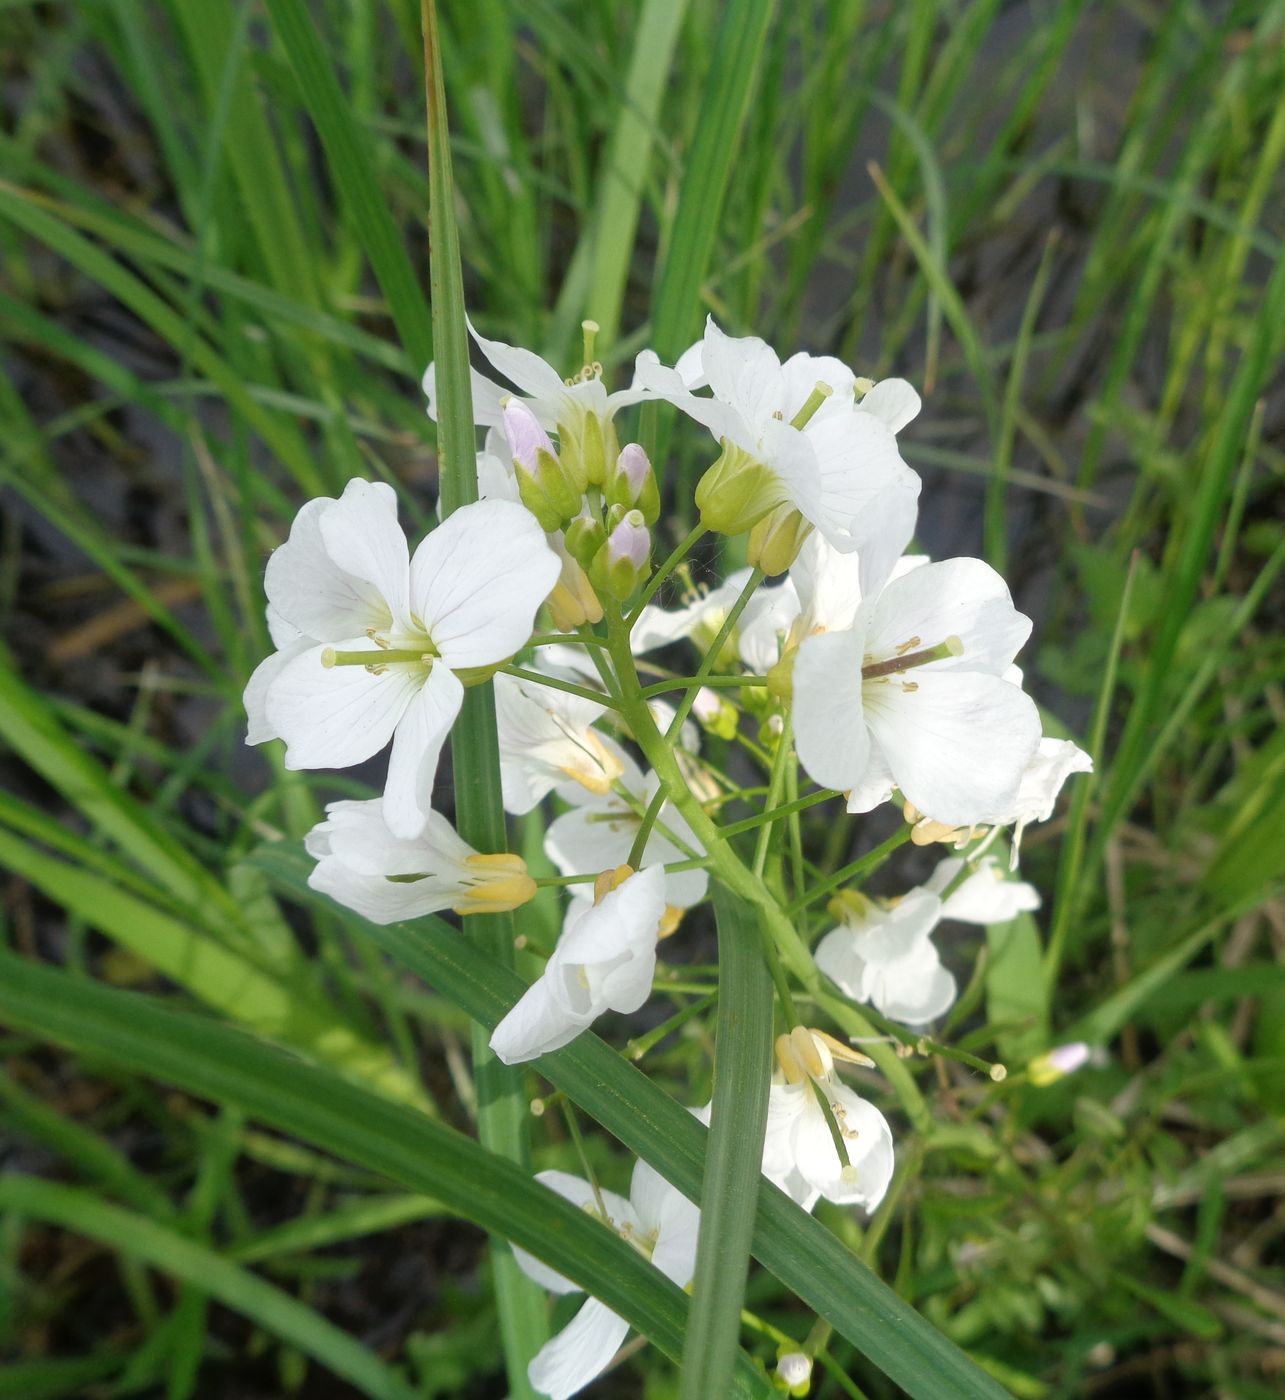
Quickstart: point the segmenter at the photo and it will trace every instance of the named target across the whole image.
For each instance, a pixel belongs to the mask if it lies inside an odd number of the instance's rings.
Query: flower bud
[[[552,535],[549,541],[561,560],[561,571],[558,580],[546,601],[555,626],[560,631],[572,631],[586,623],[596,623],[603,618],[601,603],[583,567],[568,551],[560,535]]]
[[[607,535],[602,523],[591,515],[586,514],[577,516],[567,527],[564,535],[567,552],[583,567],[589,567],[595,555],[605,542]]]
[[[788,571],[814,527],[789,503],[777,507],[757,522],[751,529],[747,550],[747,562],[762,569],[767,576],[773,577]]]
[[[631,510],[621,517],[595,556],[589,575],[596,587],[605,589],[619,601],[623,602],[631,595],[648,569],[651,545],[650,535],[640,511]]]
[[[531,410],[521,400],[511,397],[504,402],[502,425],[510,449],[522,501],[548,533],[561,528],[565,521],[577,514],[581,506],[581,494],[567,478],[548,435]]]
[[[639,509],[649,527],[656,522],[660,512],[659,490],[648,458],[641,446],[631,442],[622,449],[607,482],[606,497],[609,504]]]
[[[697,691],[692,708],[693,715],[705,730],[725,740],[731,740],[736,734],[739,722],[739,713],[737,708],[712,689],[704,686]]]
[[[582,493],[590,486],[603,486],[607,479],[609,464],[614,463],[619,453],[618,441],[613,424],[591,410],[582,410],[569,422],[559,422],[558,430],[564,468],[578,491]]]
[[[774,1385],[791,1397],[803,1397],[809,1393],[813,1366],[811,1359],[801,1351],[782,1353],[778,1360],[774,1377]]]
[[[1081,1068],[1090,1059],[1090,1050],[1085,1042],[1074,1042],[1056,1047],[1032,1061],[1028,1067],[1028,1079],[1037,1087],[1046,1087]]]

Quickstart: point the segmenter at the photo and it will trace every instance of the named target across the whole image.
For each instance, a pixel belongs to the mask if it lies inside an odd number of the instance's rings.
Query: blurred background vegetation
[[[933,554],[984,553],[1036,621],[1027,685],[1099,762],[1056,820],[1027,834],[1022,870],[1045,894],[1040,914],[946,946],[969,991],[950,1036],[1012,1071],[999,1086],[946,1061],[911,1061],[933,1107],[930,1134],[898,1127],[903,1173],[868,1229],[837,1209],[823,1217],[901,1292],[1020,1397],[1276,1397],[1285,1377],[1285,976],[1285,711],[1281,532],[1285,6],[1275,0],[1002,3],[998,0],[449,1],[441,5],[468,302],[479,327],[577,368],[581,317],[596,315],[613,375],[646,343],[675,354],[710,310],[729,331],[846,358],[861,375],[903,374],[924,389],[925,411],[901,442],[925,482],[919,544]],[[245,750],[240,689],[264,651],[262,564],[302,500],[360,475],[394,482],[412,521],[432,514],[437,463],[417,381],[430,357],[420,16],[411,0],[0,0],[0,339],[2,927],[3,956],[54,967],[69,998],[90,979],[239,1023],[466,1128],[472,1102],[465,1016],[323,910],[302,907],[256,848],[310,826],[326,796],[365,790],[348,776],[285,774],[276,753]],[[0,1085],[0,1397],[379,1395],[394,1369],[424,1398],[506,1394],[480,1232],[374,1176],[147,1075],[65,1050],[0,1006],[6,1074]],[[643,1062],[683,1103],[704,1101],[710,1049],[695,1021]],[[1019,1072],[1035,1053],[1077,1038],[1101,1052],[1077,1076],[1037,1089]],[[838,1342],[816,1394],[894,1395],[880,1375]],[[671,1368],[646,1350],[599,1384],[598,1395],[665,1397]],[[753,1276],[748,1307],[797,1338],[811,1322],[767,1274]],[[668,518],[679,524],[697,442],[675,431]],[[534,1124],[537,1162],[575,1167],[559,1112]],[[843,825],[825,855],[832,869],[873,843]],[[590,1136],[605,1181],[624,1186],[623,1160]],[[913,857],[890,868],[890,893],[922,874]]]

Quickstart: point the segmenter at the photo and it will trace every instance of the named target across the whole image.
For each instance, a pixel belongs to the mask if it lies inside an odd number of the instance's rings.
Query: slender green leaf
[[[414,1400],[418,1392],[368,1348],[309,1307],[207,1247],[141,1215],[105,1203],[86,1191],[11,1173],[0,1179],[0,1210],[15,1210],[81,1235],[139,1259],[164,1272],[189,1283],[293,1345],[376,1400]]]
[[[620,1238],[516,1166],[453,1130],[234,1029],[174,1009],[151,997],[116,991],[0,951],[0,1022],[176,1084],[191,1093],[236,1106],[248,1115],[437,1200],[454,1213],[517,1244],[584,1287],[640,1329],[674,1360],[680,1356],[688,1304],[686,1296]],[[745,1357],[739,1364],[733,1394],[738,1397],[771,1397],[772,1390]],[[201,1275],[201,1284],[214,1292],[212,1276]]]
[[[693,1292],[693,1304],[685,1345],[680,1390],[681,1400],[699,1400],[724,1393],[735,1365],[743,1299],[761,1177],[760,1171],[772,1066],[773,988],[760,941],[757,912],[718,885],[714,897],[718,928],[719,972],[716,1055],[710,1136],[701,1190],[701,1220]]]
[[[468,362],[468,339],[444,83],[435,3],[422,0],[429,171],[432,312],[438,394],[439,454],[439,497],[443,516],[477,500],[476,439]],[[476,849],[489,853],[504,850],[508,841],[502,800],[493,685],[470,688],[451,735],[457,829],[462,838]],[[486,1035],[476,1026],[471,1037],[477,1087],[479,1135],[484,1145],[522,1167],[530,1166],[529,1129],[520,1071],[505,1067],[489,1049]],[[509,1251],[492,1249],[493,1274],[511,1392],[521,1400],[536,1400],[526,1372],[549,1333],[540,1289],[518,1269]],[[508,912],[474,917],[470,931],[480,949],[498,965],[513,966],[513,920]]]
[[[421,373],[433,357],[433,333],[427,304],[413,267],[376,177],[376,168],[367,136],[344,94],[321,39],[316,20],[302,0],[267,0],[266,8],[290,60],[311,117],[321,137],[333,177],[353,219],[364,250],[416,373]]]
[[[930,1323],[893,1292],[824,1227],[773,1186],[761,1182],[753,1242],[753,1256],[915,1400],[1002,1400],[1004,1391]],[[634,1153],[644,1158],[689,1198],[698,1201],[704,1169],[705,1130],[647,1076],[588,1031],[564,1049],[540,1058],[540,1071]],[[431,917],[410,925],[377,926],[347,914],[347,919],[397,960],[489,1029],[499,1022],[526,989],[520,977],[484,958],[443,921]],[[301,851],[278,846],[260,849],[254,856],[280,886],[306,902],[330,904],[305,883],[311,863]]]

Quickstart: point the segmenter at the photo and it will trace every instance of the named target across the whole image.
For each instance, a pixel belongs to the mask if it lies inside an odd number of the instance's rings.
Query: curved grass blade
[[[761,1182],[754,1230],[753,1255],[914,1400],[1009,1400],[1005,1391],[949,1340],[862,1264],[838,1239],[771,1184]],[[540,1072],[631,1151],[642,1157],[692,1200],[699,1200],[707,1134],[683,1107],[590,1031],[565,1048],[539,1060]],[[526,989],[517,974],[489,962],[440,919],[428,918],[411,925],[376,926],[345,912],[345,917],[395,959],[488,1028],[493,1027]],[[307,902],[335,909],[329,900],[306,887],[311,862],[300,852],[280,845],[255,852],[254,862],[269,871],[275,883]]]
[[[712,1119],[700,1201],[702,1211],[691,1313],[684,1351],[680,1390],[681,1400],[699,1400],[724,1393],[734,1369],[761,1172],[760,1167],[769,1096],[773,1018],[773,984],[759,943],[756,912],[718,885],[714,897],[718,929],[719,985]]]
[[[517,1244],[595,1294],[676,1360],[680,1356],[688,1306],[687,1297],[627,1244],[570,1203],[544,1188],[522,1169],[451,1129],[228,1026],[172,1008],[154,997],[111,989],[0,951],[0,1022],[62,1045],[165,1080],[199,1096],[238,1107],[249,1116],[438,1201],[449,1211]],[[765,1400],[774,1393],[747,1357],[741,1359],[731,1394],[742,1400]]]
[[[362,1394],[382,1400],[413,1400],[420,1393],[367,1347],[300,1301],[206,1246],[144,1216],[104,1202],[88,1191],[14,1174],[0,1178],[0,1211],[14,1211],[87,1237],[194,1286],[301,1351],[357,1387]]]
[[[476,440],[468,359],[468,339],[444,82],[435,3],[421,0],[428,147],[431,302],[438,395],[439,498],[443,517],[477,499]],[[451,736],[457,830],[466,842],[484,853],[504,850],[508,841],[502,799],[493,685],[470,687]],[[494,1285],[511,1391],[518,1400],[536,1400],[527,1375],[529,1364],[549,1335],[543,1292],[519,1270],[509,1250],[492,1247]],[[478,1095],[478,1129],[484,1146],[526,1169],[530,1163],[529,1130],[520,1072],[505,1067],[490,1050],[486,1034],[476,1025],[472,1033],[472,1056]],[[514,930],[511,912],[477,915],[470,930],[483,954],[502,966],[512,967]]]
[[[433,355],[433,335],[428,306],[376,176],[376,167],[367,139],[344,94],[318,32],[315,20],[302,0],[267,0],[266,8],[292,66],[310,116],[316,126],[327,156],[329,168],[353,219],[358,236],[416,374],[422,373]]]

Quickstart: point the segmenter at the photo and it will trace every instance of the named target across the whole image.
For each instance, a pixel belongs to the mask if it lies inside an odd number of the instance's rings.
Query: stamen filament
[[[904,655],[891,657],[879,662],[872,662],[862,666],[861,674],[864,681],[892,675],[939,660],[962,655],[964,650],[960,637],[952,635],[936,646]]]

